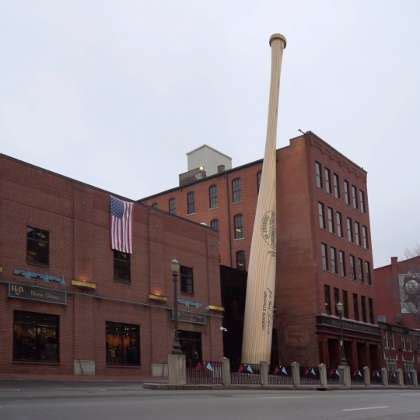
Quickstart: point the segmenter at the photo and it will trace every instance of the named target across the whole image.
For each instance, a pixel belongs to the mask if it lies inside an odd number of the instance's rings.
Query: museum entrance
[[[179,330],[179,338],[182,351],[186,358],[186,367],[195,367],[198,363],[202,361],[202,347],[201,332],[195,332]]]

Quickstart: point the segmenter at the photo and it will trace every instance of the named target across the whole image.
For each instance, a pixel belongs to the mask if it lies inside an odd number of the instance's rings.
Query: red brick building
[[[344,303],[344,320],[345,348],[348,359],[354,369],[366,365],[376,368],[381,364],[381,334],[375,319],[375,302],[371,269],[372,259],[366,172],[313,133],[308,132],[291,140],[288,146],[277,150],[277,272],[276,305],[273,345],[282,364],[296,360],[305,365],[314,365],[322,360],[332,367],[338,364],[338,341],[341,325],[335,304],[340,301]],[[220,261],[221,265],[246,270],[254,219],[262,159],[227,171],[221,164],[218,173],[206,177],[205,165],[180,176],[181,186],[140,200],[145,203],[196,222],[207,224],[219,232]]]
[[[188,358],[193,354],[206,360],[215,360],[223,355],[220,306],[219,268],[217,234],[210,229],[138,203],[134,203],[133,222],[133,253],[129,256],[110,250],[110,232],[109,193],[105,191],[0,154],[0,373],[64,373],[120,375],[148,375],[166,361],[172,346],[173,328],[171,317],[173,290],[170,265],[174,257],[181,263],[181,277],[178,281],[181,343]]]
[[[386,365],[392,368],[409,368],[416,367],[420,372],[420,256],[400,261],[395,257],[391,257],[391,264],[381,267],[375,268],[375,292],[377,304],[376,308],[383,336],[383,357]]]

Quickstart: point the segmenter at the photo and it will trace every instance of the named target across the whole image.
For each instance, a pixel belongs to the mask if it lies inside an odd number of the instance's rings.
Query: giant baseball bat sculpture
[[[248,271],[242,353],[242,363],[258,363],[262,361],[270,362],[272,335],[275,285],[276,273],[276,146],[278,105],[281,65],[283,51],[286,46],[286,38],[280,34],[273,34],[270,39],[272,60],[271,65],[271,76],[267,133],[264,158],[254,223]]]

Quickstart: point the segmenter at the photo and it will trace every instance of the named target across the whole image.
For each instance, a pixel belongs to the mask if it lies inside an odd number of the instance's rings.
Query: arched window
[[[209,188],[209,207],[212,208],[216,208],[218,204],[217,201],[217,186],[215,185],[211,185]]]
[[[232,202],[239,202],[241,199],[241,182],[240,178],[236,178],[232,180]]]
[[[210,228],[214,231],[218,232],[219,230],[219,220],[217,219],[212,219],[210,222]]]
[[[245,252],[242,250],[236,252],[236,268],[241,270],[245,270],[245,264],[246,266],[245,257]]]
[[[242,214],[238,214],[234,216],[234,238],[237,239],[243,239],[244,237],[244,233],[243,218]]]

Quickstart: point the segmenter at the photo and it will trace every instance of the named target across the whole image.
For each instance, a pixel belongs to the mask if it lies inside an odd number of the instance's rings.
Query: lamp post
[[[343,316],[344,306],[342,302],[338,302],[336,305],[336,308],[339,315],[340,321],[340,338],[339,342],[340,352],[340,365],[345,366],[348,364],[346,358],[345,354],[344,341],[343,320]]]
[[[171,268],[173,284],[173,308],[174,330],[174,337],[172,349],[172,354],[183,354],[182,351],[179,339],[178,324],[178,307],[177,303],[178,297],[178,277],[180,269],[180,265],[177,259],[171,259]]]

